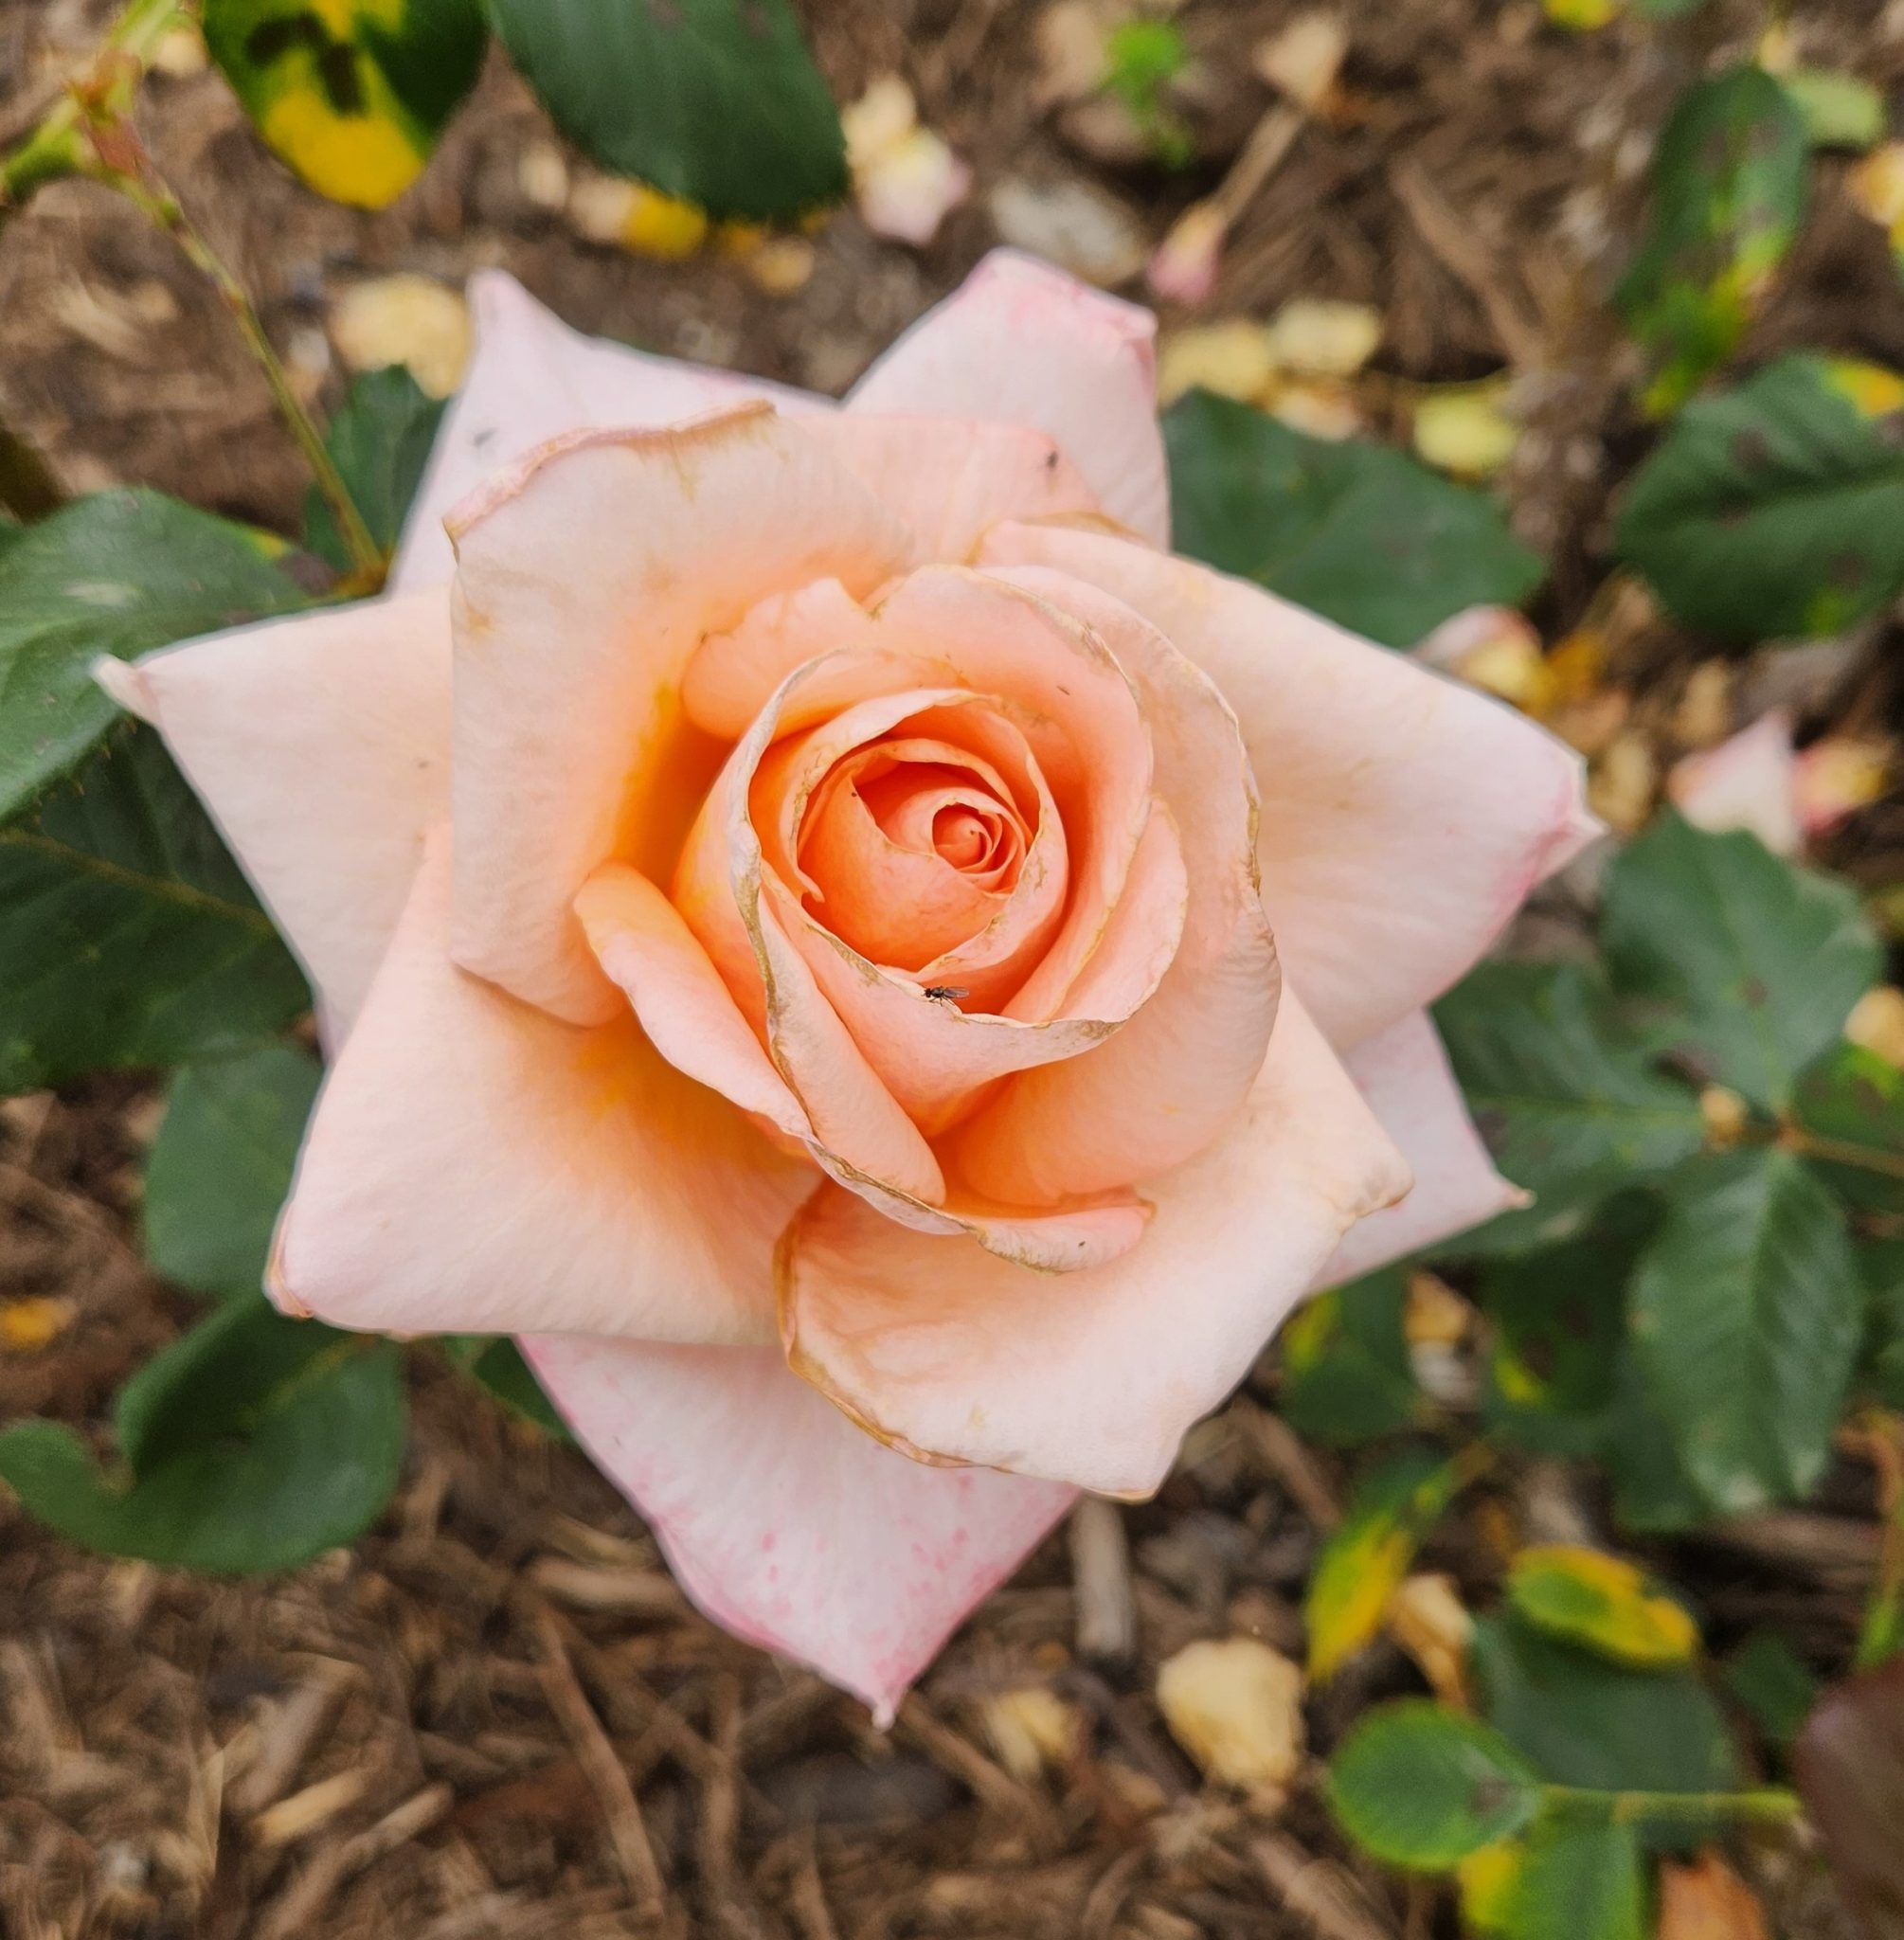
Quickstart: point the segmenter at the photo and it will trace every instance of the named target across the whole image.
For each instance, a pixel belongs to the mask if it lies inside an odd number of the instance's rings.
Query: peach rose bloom
[[[1425,1246],[1517,1202],[1479,1143],[1425,1012],[1590,831],[1574,756],[1505,708],[1240,582],[1172,556],[1147,314],[1001,253],[877,361],[842,405],[576,336],[501,275],[475,281],[476,361],[442,430],[385,598],[225,633],[117,670],[113,689],[160,729],[313,978],[331,1064],[277,1236],[269,1291],[283,1308],[353,1329],[512,1332],[585,1447],[649,1518],[688,1591],[720,1624],[813,1666],[888,1714],[954,1626],[1087,1489],[1134,1499],[1158,1488],[1189,1425],[1222,1401],[1303,1293]]]

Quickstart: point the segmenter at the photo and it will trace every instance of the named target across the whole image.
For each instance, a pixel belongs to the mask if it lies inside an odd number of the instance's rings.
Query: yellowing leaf
[[[1506,1588],[1515,1609],[1536,1627],[1580,1644],[1614,1661],[1641,1668],[1666,1668],[1686,1663],[1697,1653],[1700,1639],[1694,1620],[1682,1606],[1628,1561],[1585,1546],[1554,1544],[1522,1550],[1510,1568]]]
[[[1845,358],[1823,359],[1824,383],[1851,402],[1862,417],[1872,420],[1881,419],[1904,409],[1904,377],[1883,366],[1864,360]]]
[[[1576,30],[1593,30],[1609,25],[1620,13],[1620,0],[1545,0],[1545,11],[1549,20],[1557,26]]]
[[[1345,1662],[1368,1644],[1380,1630],[1392,1600],[1410,1570],[1418,1549],[1461,1483],[1464,1472],[1456,1464],[1429,1464],[1417,1455],[1405,1455],[1366,1476],[1339,1528],[1332,1535],[1314,1569],[1303,1609],[1308,1634],[1308,1672],[1313,1680],[1327,1681]]]
[[[1522,1841],[1510,1840],[1484,1846],[1470,1854],[1457,1866],[1457,1881],[1464,1924],[1472,1934],[1506,1935],[1512,1897],[1526,1858]]]
[[[1890,142],[1874,150],[1850,171],[1846,178],[1846,188],[1855,207],[1871,220],[1890,229],[1904,222],[1904,142]]]
[[[488,41],[478,0],[206,0],[203,23],[206,44],[269,146],[313,189],[341,203],[380,209],[400,195],[420,173],[448,120],[475,82]]]
[[[709,219],[700,207],[638,183],[615,177],[588,175],[578,180],[569,194],[568,215],[571,225],[588,241],[617,246],[657,260],[681,260],[694,254],[709,235]]]
[[[0,1352],[23,1354],[41,1352],[70,1325],[76,1314],[70,1302],[54,1297],[35,1296],[11,1301],[0,1306]]]

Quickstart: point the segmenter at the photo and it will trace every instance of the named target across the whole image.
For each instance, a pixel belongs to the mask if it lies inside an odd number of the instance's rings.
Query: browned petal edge
[[[984,571],[979,557],[986,538],[997,527],[1007,524],[1086,531],[1124,540],[1149,550],[1160,550],[1150,540],[1101,510],[1097,512],[1085,512],[1007,515],[992,522],[979,536],[963,563]]]
[[[771,401],[756,400],[724,407],[665,426],[577,429],[555,435],[497,470],[444,513],[443,527],[455,549],[469,530],[522,491],[537,472],[547,464],[578,450],[615,445],[674,457],[681,468],[684,493],[692,498],[694,482],[686,463],[695,453],[730,437],[744,437],[780,415]]]
[[[889,1430],[841,1392],[799,1344],[794,1306],[794,1260],[802,1226],[825,1194],[824,1184],[793,1214],[776,1245],[773,1266],[776,1311],[781,1345],[789,1371],[811,1387],[866,1434],[885,1447],[929,1467],[962,1468],[976,1464],[920,1447],[896,1431]]]
[[[948,1469],[981,1467],[999,1474],[1019,1473],[997,1464],[974,1463],[923,1448],[896,1431],[888,1428],[844,1393],[799,1343],[794,1305],[793,1272],[800,1228],[821,1197],[817,1192],[793,1215],[776,1247],[774,1262],[775,1298],[782,1348],[789,1372],[806,1383],[863,1432],[891,1451],[930,1467]],[[1136,1504],[1151,1500],[1168,1477],[1168,1471],[1148,1490],[1092,1490],[1109,1500]]]

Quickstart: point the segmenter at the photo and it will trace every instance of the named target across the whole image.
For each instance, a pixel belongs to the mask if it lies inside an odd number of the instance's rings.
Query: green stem
[[[0,160],[0,225],[42,184],[66,174],[84,173],[125,195],[179,245],[189,260],[213,284],[263,374],[279,414],[303,454],[350,557],[351,568],[346,583],[352,595],[376,591],[383,584],[387,565],[307,411],[297,397],[247,292],[187,213],[133,132],[129,117],[133,97],[153,50],[168,29],[191,17],[183,0],[129,0],[84,76],[73,82],[27,137]]]
[[[1895,1180],[1904,1180],[1904,1154],[1893,1153],[1853,1142],[1823,1137],[1790,1122],[1782,1127],[1776,1141],[1798,1155],[1869,1171]]]
[[[1618,1824],[1681,1824],[1695,1828],[1738,1823],[1790,1825],[1802,1816],[1802,1803],[1796,1793],[1777,1787],[1725,1792],[1691,1793],[1608,1790],[1563,1786],[1543,1787],[1544,1807],[1558,1814],[1593,1819]]]
[[[387,565],[312,419],[297,397],[246,290],[195,225],[150,160],[141,152],[137,177],[115,171],[104,179],[142,209],[159,229],[171,236],[190,261],[215,287],[265,378],[279,413],[299,446],[348,549],[351,563],[350,584],[356,591],[374,591],[382,584]]]
[[[85,126],[101,106],[126,105],[154,49],[168,30],[190,17],[181,0],[130,0],[98,49],[85,72],[74,78],[30,133],[0,157],[0,225],[45,184],[76,173],[91,172],[96,157]]]

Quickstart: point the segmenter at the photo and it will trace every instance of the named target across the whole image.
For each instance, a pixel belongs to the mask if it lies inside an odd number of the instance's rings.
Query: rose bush
[[[722,1624],[809,1663],[889,1711],[952,1626],[1086,1489],[1143,1496],[1302,1293],[1481,1221],[1514,1201],[1476,1139],[1423,1008],[1471,965],[1535,884],[1588,835],[1575,758],[1505,708],[1238,582],[1172,556],[1146,314],[1001,254],[877,362],[842,407],[575,336],[503,277],[477,278],[476,362],[446,421],[384,599],[221,634],[101,674],[167,740],[311,973],[331,1065],[273,1248],[273,1298],[348,1328],[514,1332],[580,1439],[651,1520],[686,1588]]]

